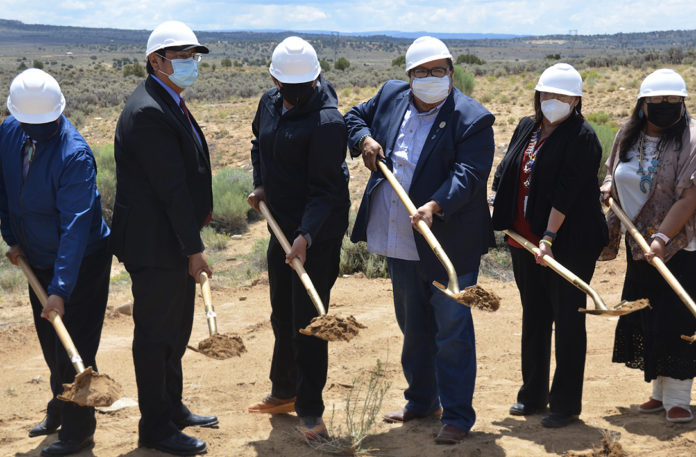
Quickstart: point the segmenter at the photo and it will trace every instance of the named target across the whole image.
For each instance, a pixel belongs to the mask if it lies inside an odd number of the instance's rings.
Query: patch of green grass
[[[606,166],[604,165],[610,153],[618,129],[609,125],[603,124],[598,124],[594,122],[590,122],[590,124],[594,130],[599,140],[602,147],[602,158],[600,163],[600,167],[598,171],[598,183],[602,182],[607,173]]]

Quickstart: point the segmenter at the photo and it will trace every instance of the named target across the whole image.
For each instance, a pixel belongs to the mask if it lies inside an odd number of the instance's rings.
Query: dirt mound
[[[63,385],[64,389],[63,394],[58,396],[60,400],[73,402],[81,406],[110,406],[121,396],[121,387],[117,382],[107,375],[95,372],[90,366],[85,371],[77,375],[73,383]]]
[[[305,328],[300,330],[301,333],[323,339],[327,341],[349,341],[358,334],[360,329],[366,328],[366,326],[358,322],[352,315],[345,318],[338,317],[334,315],[327,315],[329,314],[313,318],[309,325]]]
[[[220,334],[218,333],[200,342],[196,351],[200,352],[209,357],[221,360],[227,359],[233,357],[239,357],[243,353],[247,351],[245,346],[241,337],[237,335]]]
[[[486,311],[495,311],[499,309],[500,305],[500,297],[494,293],[486,291],[485,289],[478,285],[474,285],[457,294],[456,300],[460,303],[473,308],[477,308]]]

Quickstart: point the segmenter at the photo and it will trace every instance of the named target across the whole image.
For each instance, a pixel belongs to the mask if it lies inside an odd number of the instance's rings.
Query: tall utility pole
[[[333,48],[334,50],[334,62],[338,61],[337,60],[338,47],[340,38],[340,33],[338,32],[331,32]]]

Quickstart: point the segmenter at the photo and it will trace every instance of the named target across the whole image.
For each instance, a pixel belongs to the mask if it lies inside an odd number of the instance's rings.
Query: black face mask
[[[676,103],[662,102],[660,103],[648,103],[648,112],[647,117],[648,121],[660,128],[665,128],[674,125],[682,116],[683,103]]]
[[[315,88],[313,87],[311,82],[307,83],[293,84],[285,84],[285,82],[279,90],[283,98],[289,103],[296,107],[304,104],[311,98],[315,91]]]
[[[59,120],[57,120],[52,122],[40,124],[30,124],[22,123],[21,126],[24,131],[30,138],[39,143],[47,141],[51,138],[58,132],[59,128]]]

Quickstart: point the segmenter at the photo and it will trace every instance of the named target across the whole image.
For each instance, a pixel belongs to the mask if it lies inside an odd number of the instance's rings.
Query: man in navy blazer
[[[437,444],[454,444],[464,439],[476,420],[472,402],[476,371],[474,330],[470,309],[452,300],[432,285],[432,281],[448,282],[446,272],[425,240],[414,228],[420,219],[428,224],[454,264],[462,288],[476,284],[481,255],[487,251],[492,232],[486,200],[486,185],[494,154],[493,115],[475,101],[452,86],[452,56],[444,43],[433,37],[420,37],[410,46],[406,54],[406,70],[410,82],[388,81],[372,99],[351,109],[345,116],[349,132],[349,146],[352,157],[362,155],[364,163],[372,172],[360,206],[351,237],[352,242],[367,241],[370,252],[385,255],[393,287],[396,318],[403,333],[402,366],[408,385],[405,409],[384,415],[386,422],[403,422],[442,413],[442,427],[436,439]],[[376,160],[385,160],[418,209],[412,218],[376,166]]]

